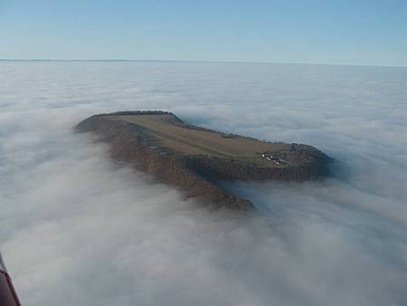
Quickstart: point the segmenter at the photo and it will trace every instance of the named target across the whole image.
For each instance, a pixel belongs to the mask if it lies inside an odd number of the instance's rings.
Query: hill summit
[[[127,162],[136,168],[153,176],[159,181],[176,187],[183,191],[187,197],[193,197],[205,203],[216,207],[249,209],[254,206],[250,201],[227,191],[218,186],[218,182],[224,180],[288,180],[303,181],[317,178],[327,173],[327,164],[332,159],[312,146],[300,144],[275,143],[262,141],[254,138],[220,132],[185,123],[172,113],[160,111],[125,111],[115,113],[94,115],[80,122],[75,128],[77,132],[93,132],[100,136],[100,140],[110,143],[110,153],[114,159]]]

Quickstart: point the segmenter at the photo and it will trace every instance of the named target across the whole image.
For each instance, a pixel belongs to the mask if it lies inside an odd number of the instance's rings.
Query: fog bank
[[[261,64],[98,62],[0,62],[0,246],[20,297],[24,305],[307,305],[407,305],[407,104],[407,68]],[[94,143],[93,135],[74,135],[71,126],[93,113],[141,109],[158,109],[172,111],[191,123],[268,140],[312,144],[335,158],[334,176],[321,181],[304,183],[226,183],[227,188],[247,197],[257,206],[257,213],[250,217],[212,213],[195,206],[193,200],[185,201],[179,192],[108,158],[106,145]]]

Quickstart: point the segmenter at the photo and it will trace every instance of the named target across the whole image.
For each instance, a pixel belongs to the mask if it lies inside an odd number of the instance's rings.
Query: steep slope
[[[101,140],[109,143],[112,157],[118,160],[125,161],[140,170],[152,175],[160,181],[181,189],[187,197],[194,197],[208,204],[218,207],[249,209],[253,206],[251,202],[238,196],[221,189],[216,183],[220,180],[266,180],[271,179],[303,181],[316,178],[327,173],[327,165],[330,160],[328,156],[311,146],[296,144],[275,143],[265,142],[252,138],[223,133],[187,124],[171,113],[158,111],[134,111],[95,115],[88,118],[78,124],[75,129],[79,132],[93,132],[100,136]]]

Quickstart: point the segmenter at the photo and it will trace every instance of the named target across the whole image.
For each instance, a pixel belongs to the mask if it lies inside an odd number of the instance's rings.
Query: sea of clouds
[[[59,305],[229,305],[374,306],[407,305],[407,68],[263,64],[140,62],[0,62],[0,246],[20,297],[24,305],[52,306]],[[170,110],[186,121],[215,129],[252,136],[265,140],[304,143],[314,145],[336,159],[332,177],[320,181],[304,183],[225,183],[225,187],[250,199],[258,208],[256,214],[249,216],[210,212],[195,206],[193,200],[184,200],[179,192],[109,159],[105,145],[95,142],[92,135],[74,135],[71,127],[93,113],[140,109]]]

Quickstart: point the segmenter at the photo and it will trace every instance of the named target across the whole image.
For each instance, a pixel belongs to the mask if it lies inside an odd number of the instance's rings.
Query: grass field
[[[261,156],[263,152],[287,149],[287,145],[280,143],[269,143],[249,138],[237,136],[232,136],[208,130],[192,127],[179,123],[173,115],[124,115],[111,117],[116,120],[121,120],[136,124],[145,128],[159,141],[160,145],[188,155],[208,155],[223,158],[249,161],[266,166],[271,166],[275,167],[276,165],[266,160]]]

